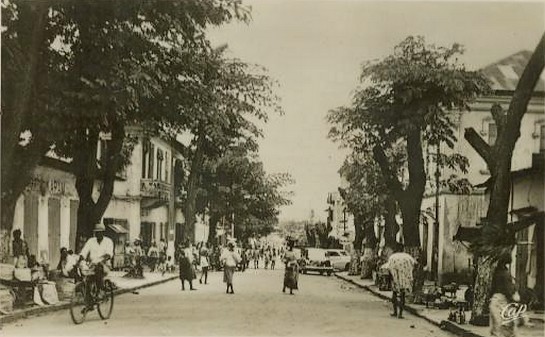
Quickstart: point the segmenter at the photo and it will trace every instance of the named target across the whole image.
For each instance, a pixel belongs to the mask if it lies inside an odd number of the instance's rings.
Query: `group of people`
[[[204,284],[208,284],[208,272],[210,265],[210,250],[207,243],[201,243],[195,247],[190,243],[183,245],[179,245],[176,252],[176,260],[178,261],[179,269],[179,274],[181,282],[182,290],[185,290],[185,281],[187,281],[190,287],[190,290],[197,290],[193,285],[193,280],[197,279],[197,271],[200,271],[199,283],[202,284],[204,278]]]
[[[244,251],[247,258],[246,268],[249,268],[250,262],[253,261],[253,265],[254,269],[259,269],[259,265],[260,261],[263,261],[264,269],[268,269],[270,265],[271,270],[275,269],[276,264],[278,257],[282,258],[283,250],[278,249],[269,246],[265,248],[248,248]]]
[[[179,266],[179,275],[181,282],[181,290],[184,291],[186,282],[189,284],[190,290],[198,290],[194,287],[193,280],[197,279],[197,272],[200,271],[199,283],[207,284],[210,264],[210,255],[219,251],[219,248],[211,250],[205,242],[195,247],[189,243],[184,246],[180,245],[177,250],[177,259]],[[233,279],[237,268],[241,267],[241,271],[246,267],[250,260],[248,256],[255,260],[264,259],[267,268],[270,261],[271,269],[274,269],[277,253],[276,249],[267,250],[237,249],[233,242],[229,242],[225,248],[221,251],[217,261],[223,270],[223,281],[226,285],[226,294],[234,294]],[[293,290],[298,289],[298,279],[299,269],[296,256],[293,251],[293,243],[288,243],[288,248],[283,257],[283,261],[286,265],[284,278],[283,291],[284,293],[288,287],[293,296]],[[254,264],[255,268],[258,269],[258,264]]]
[[[154,240],[149,247],[144,246],[141,240],[138,238],[132,242],[134,243],[127,242],[125,248],[125,265],[134,269],[135,269],[137,274],[143,274],[143,265],[147,264],[152,272],[158,271],[164,273],[174,268],[174,262],[171,257],[167,257],[167,244],[164,239],[161,238],[158,245]]]

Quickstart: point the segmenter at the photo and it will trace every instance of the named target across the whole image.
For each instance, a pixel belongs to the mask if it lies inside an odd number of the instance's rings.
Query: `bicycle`
[[[95,275],[95,271],[96,265],[90,265],[89,268],[82,268],[79,264],[76,268],[77,277],[78,281],[76,283],[70,306],[70,315],[74,324],[80,324],[84,322],[88,312],[93,311],[96,305],[98,314],[102,320],[109,319],[113,311],[114,299],[114,285],[109,279],[104,279],[103,289],[99,289]]]

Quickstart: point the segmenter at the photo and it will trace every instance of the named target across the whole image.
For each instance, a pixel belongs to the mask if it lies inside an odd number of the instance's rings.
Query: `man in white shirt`
[[[95,275],[97,284],[101,289],[103,286],[103,280],[109,270],[108,266],[114,254],[114,248],[113,241],[109,238],[104,236],[105,228],[104,224],[100,223],[97,223],[93,231],[96,236],[88,239],[80,253],[80,261],[85,260],[90,261],[95,267]]]

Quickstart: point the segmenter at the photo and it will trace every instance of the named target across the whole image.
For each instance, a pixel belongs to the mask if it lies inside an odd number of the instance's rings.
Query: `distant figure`
[[[234,244],[230,241],[228,245],[228,249],[223,253],[220,259],[224,267],[224,283],[227,283],[226,293],[230,294],[234,294],[233,283],[233,278],[236,267],[241,261],[241,257],[234,250]]]
[[[295,254],[293,250],[294,241],[288,241],[288,250],[284,256],[285,270],[284,277],[283,290],[281,291],[285,292],[287,286],[290,290],[290,295],[293,295],[293,291],[294,289],[298,290],[298,280],[299,268]]]
[[[254,269],[258,269],[259,267],[259,252],[256,248],[256,250],[254,250],[253,255],[254,265]]]
[[[275,269],[276,259],[276,255],[273,255],[271,258],[271,270],[274,270]]]
[[[181,282],[181,290],[184,291],[185,289],[185,281],[187,280],[190,286],[190,290],[195,290],[197,289],[193,288],[192,281],[194,277],[192,269],[191,262],[187,256],[186,257],[186,252],[182,250],[180,253],[179,266],[179,275]]]
[[[269,263],[270,262],[269,258],[269,254],[270,253],[266,252],[264,254],[264,266],[265,264],[264,268],[267,269],[268,269]]]
[[[403,252],[404,246],[399,243],[394,248],[395,252],[390,256],[387,263],[387,267],[392,277],[392,287],[393,292],[392,296],[393,308],[393,312],[390,316],[401,318],[403,318],[403,311],[405,303],[405,294],[412,291],[413,277],[413,269],[416,262],[412,256]]]
[[[161,238],[159,243],[158,246],[159,253],[164,253],[166,256],[167,246],[167,245],[164,238]]]
[[[153,272],[154,272],[156,268],[157,262],[158,264],[159,254],[159,250],[155,242],[154,241],[148,251],[149,265],[152,273]]]
[[[198,282],[202,284],[202,280],[204,276],[204,284],[207,284],[208,272],[209,267],[210,265],[210,261],[208,256],[209,254],[208,250],[204,247],[201,251],[200,258],[200,263],[201,275]]]

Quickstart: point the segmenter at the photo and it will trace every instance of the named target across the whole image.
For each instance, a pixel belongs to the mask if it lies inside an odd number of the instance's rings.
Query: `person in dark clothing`
[[[12,246],[14,260],[14,265],[20,268],[25,268],[28,264],[28,260],[30,256],[28,245],[21,237],[21,232],[18,228],[12,232],[13,237]]]
[[[492,278],[491,289],[491,297],[489,306],[490,312],[490,321],[491,335],[501,337],[516,337],[516,321],[506,321],[503,317],[502,313],[509,304],[519,300],[518,296],[515,296],[516,292],[512,277],[507,267],[507,265],[511,263],[511,255],[507,253],[500,257]]]
[[[190,290],[195,290],[197,289],[193,288],[192,282],[193,278],[193,273],[191,263],[188,257],[186,256],[185,251],[181,250],[180,252],[179,269],[179,276],[181,281],[182,291],[185,290],[185,281],[187,280],[190,286]]]

